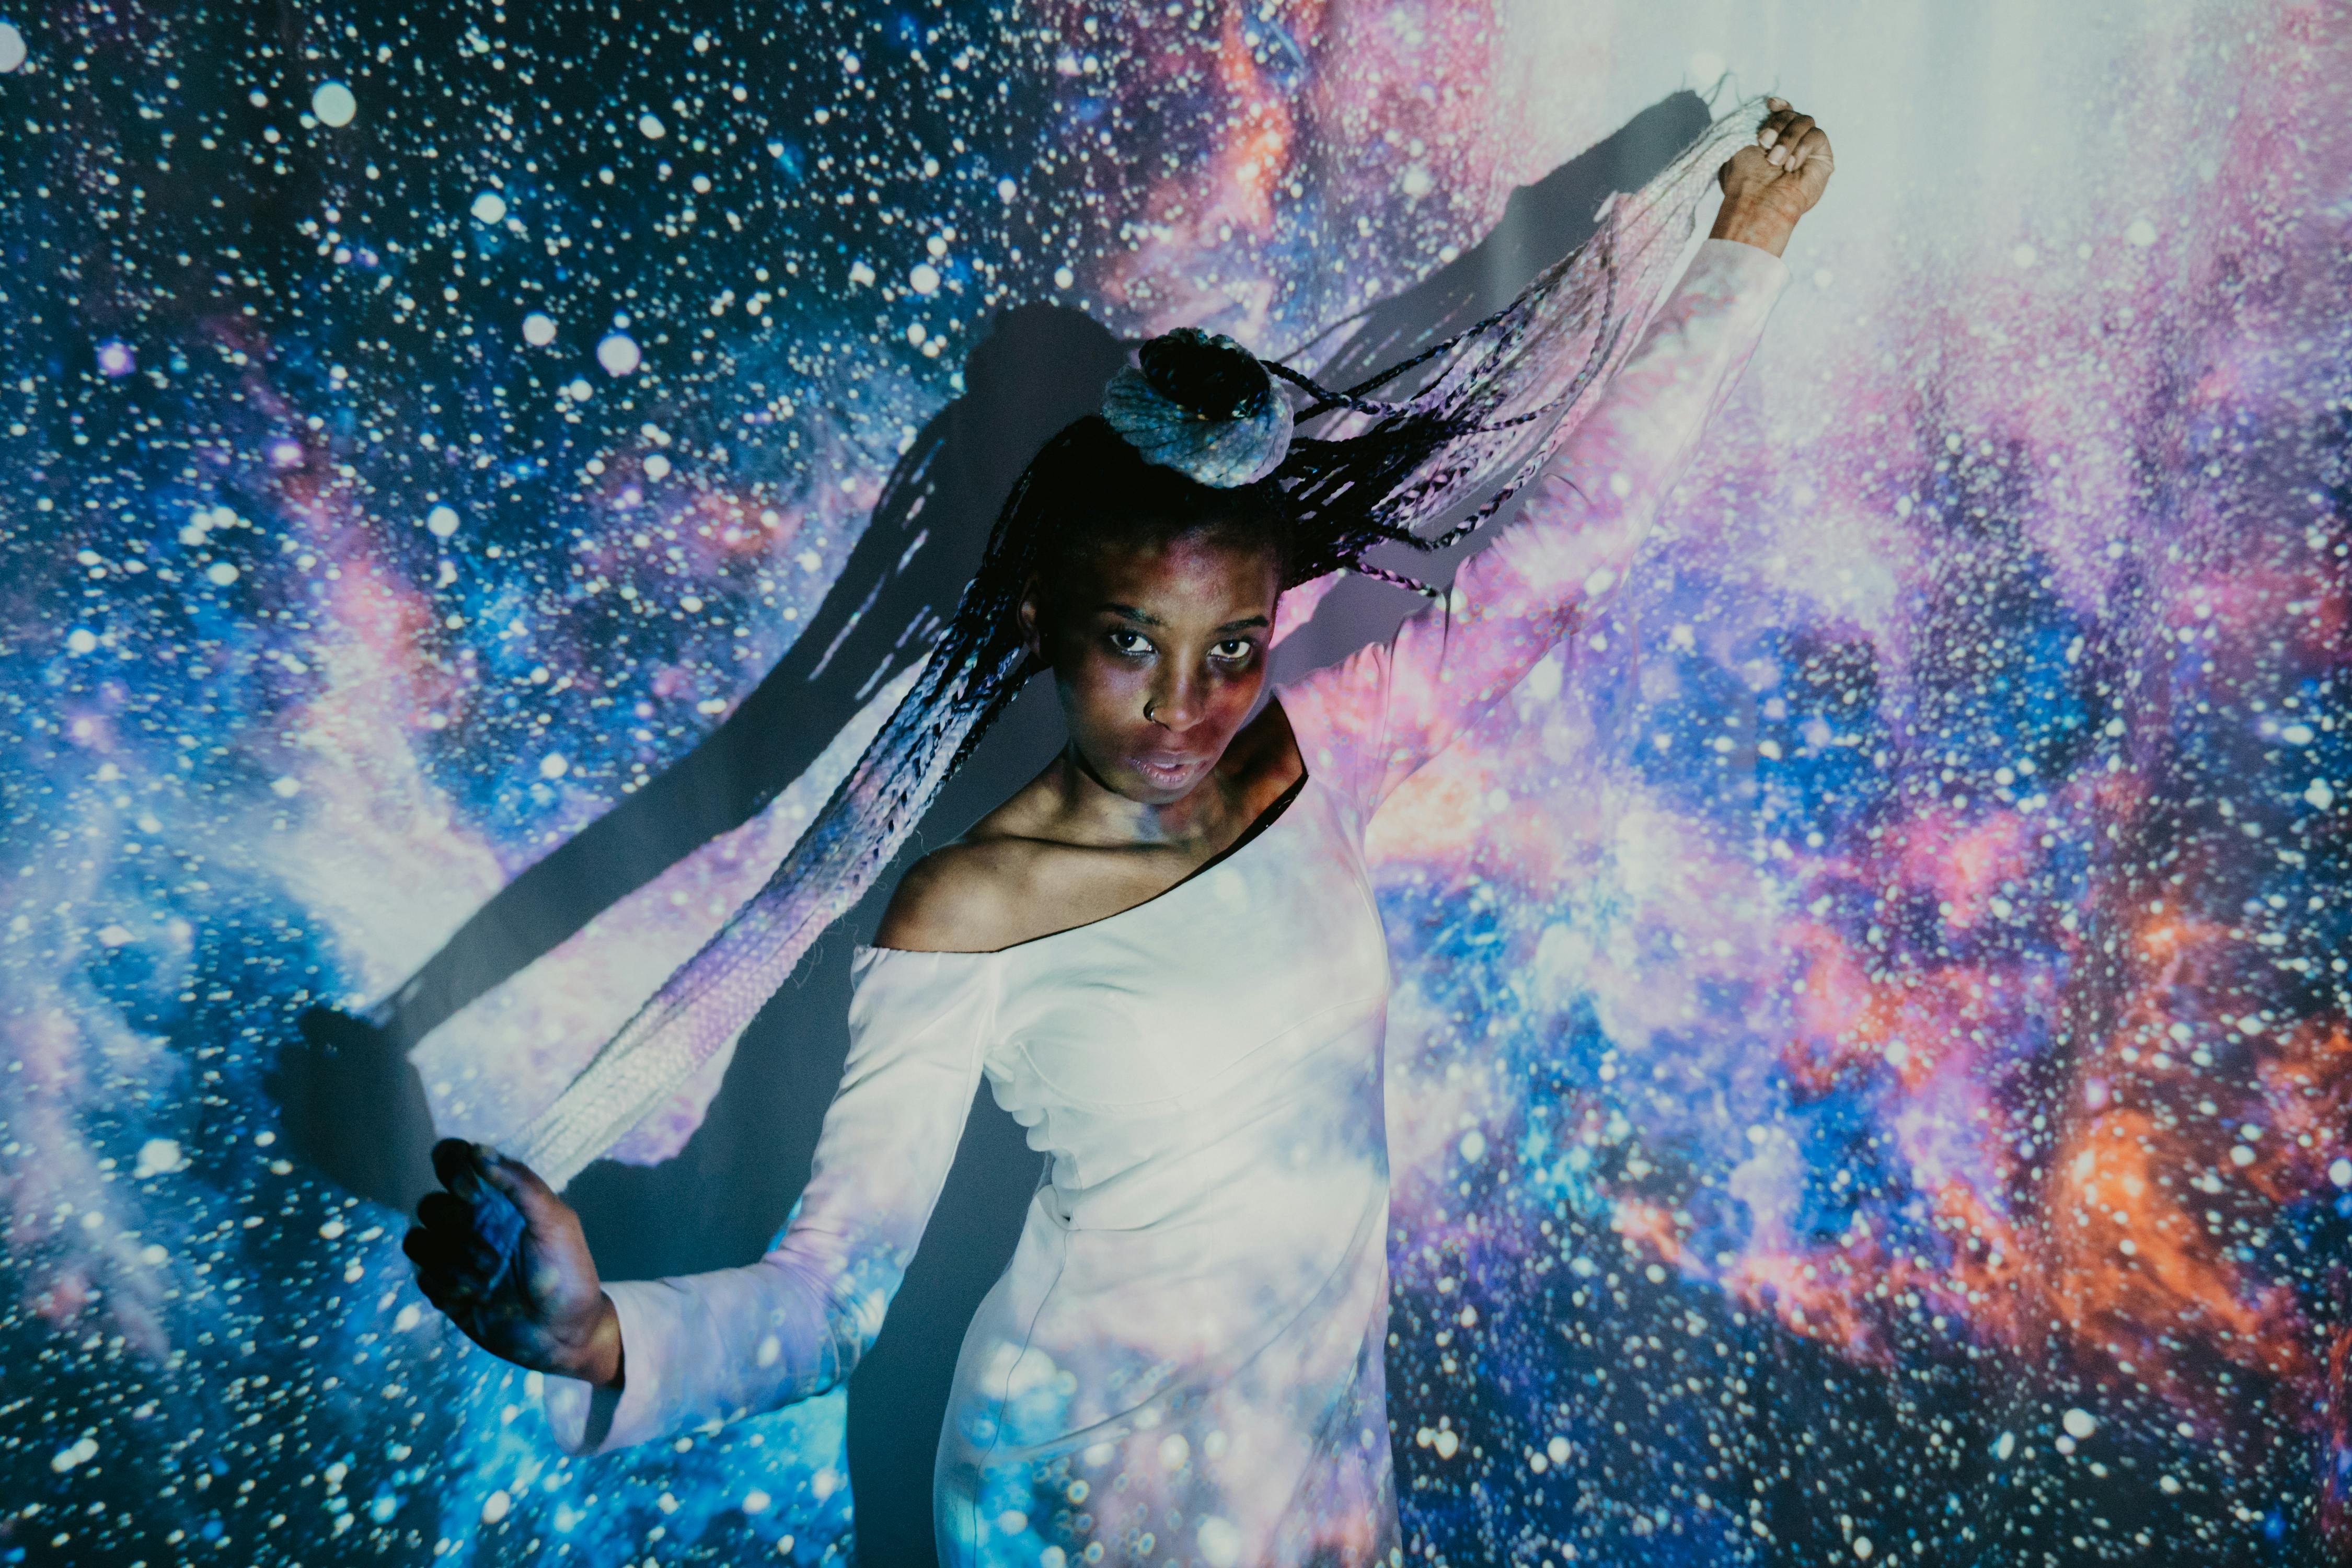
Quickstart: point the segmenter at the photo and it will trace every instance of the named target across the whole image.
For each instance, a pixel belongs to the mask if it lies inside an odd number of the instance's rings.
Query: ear
[[[1037,574],[1032,573],[1024,584],[1017,613],[1025,651],[1032,661],[1042,663],[1045,661],[1044,647],[1045,630],[1043,582]]]

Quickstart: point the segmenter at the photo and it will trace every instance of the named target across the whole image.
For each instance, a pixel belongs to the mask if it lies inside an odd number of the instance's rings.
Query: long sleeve
[[[1309,769],[1339,786],[1366,820],[1389,794],[1475,721],[1576,626],[1580,610],[1620,578],[1695,450],[1706,424],[1746,363],[1789,274],[1780,258],[1745,243],[1706,239],[1591,411],[1531,487],[1516,519],[1457,571],[1449,620],[1436,605],[1407,620],[1389,642],[1371,645],[1278,691]]]
[[[781,1406],[818,1394],[846,1379],[875,1338],[948,1175],[981,1074],[982,1051],[995,1013],[996,968],[982,956],[860,949],[856,956],[850,1046],[841,1084],[824,1121],[809,1181],[779,1243],[756,1264],[684,1277],[607,1284],[622,1329],[625,1383],[616,1401],[573,1379],[548,1377],[542,1401],[557,1442],[570,1453],[604,1452]]]

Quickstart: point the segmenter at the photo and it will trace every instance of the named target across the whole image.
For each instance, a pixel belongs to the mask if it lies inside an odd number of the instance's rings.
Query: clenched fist
[[[416,1265],[418,1286],[429,1300],[485,1350],[515,1364],[610,1387],[622,1382],[622,1344],[617,1317],[602,1287],[576,1215],[535,1173],[484,1146],[451,1138],[434,1145],[432,1164],[446,1190],[427,1194],[417,1205],[418,1224],[404,1237],[403,1249]]]
[[[1768,115],[1759,127],[1755,144],[1739,150],[1718,171],[1725,197],[1711,237],[1747,242],[1780,256],[1794,226],[1821,198],[1835,165],[1826,132],[1783,99],[1767,98]]]

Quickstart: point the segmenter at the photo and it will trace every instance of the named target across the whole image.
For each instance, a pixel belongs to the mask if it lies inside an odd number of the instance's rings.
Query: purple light
[[[98,345],[96,353],[98,367],[103,374],[110,378],[118,378],[131,374],[137,367],[132,349],[119,340],[109,340]]]
[[[303,449],[299,444],[290,439],[280,439],[270,447],[268,455],[273,464],[279,468],[290,468],[299,465],[303,458]]]

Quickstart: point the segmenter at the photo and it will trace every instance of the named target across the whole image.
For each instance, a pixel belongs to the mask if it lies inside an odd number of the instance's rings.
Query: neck
[[[1073,747],[1066,747],[1052,769],[1058,813],[1076,838],[1108,844],[1175,845],[1217,837],[1234,810],[1222,763],[1181,798],[1163,804],[1142,803],[1118,793],[1103,782]]]

